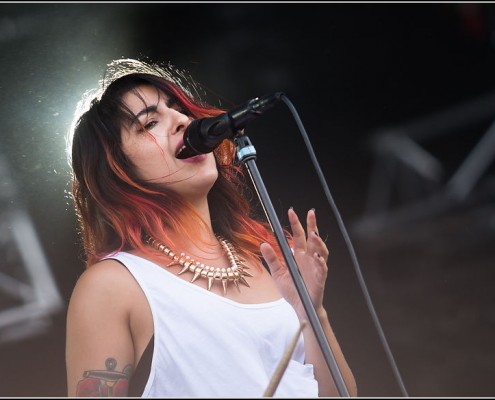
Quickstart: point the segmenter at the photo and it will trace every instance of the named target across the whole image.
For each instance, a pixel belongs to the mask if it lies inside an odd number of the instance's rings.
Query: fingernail
[[[311,209],[315,214],[315,208],[311,208]]]

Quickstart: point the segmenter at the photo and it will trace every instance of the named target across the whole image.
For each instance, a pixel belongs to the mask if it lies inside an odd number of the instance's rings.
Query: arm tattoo
[[[115,371],[117,363],[115,359],[111,358],[107,358],[105,362],[106,370],[88,370],[83,373],[83,379],[78,382],[76,390],[76,397],[122,397],[127,396],[128,392],[129,380],[132,373],[132,366],[128,365],[120,372]]]

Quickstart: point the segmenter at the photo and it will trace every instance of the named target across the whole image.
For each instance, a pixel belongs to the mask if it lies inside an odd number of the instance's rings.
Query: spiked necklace
[[[230,266],[226,268],[212,267],[193,259],[183,253],[178,256],[169,248],[164,244],[159,242],[150,236],[146,236],[146,242],[154,248],[166,254],[172,261],[166,267],[177,265],[182,266],[182,270],[176,275],[180,275],[187,271],[194,273],[191,283],[201,277],[207,279],[207,289],[210,290],[215,279],[221,281],[225,296],[227,292],[227,284],[232,281],[240,292],[239,282],[249,287],[249,285],[244,276],[253,276],[245,270],[248,269],[239,258],[231,243],[219,236],[216,236],[219,241],[229,260]]]

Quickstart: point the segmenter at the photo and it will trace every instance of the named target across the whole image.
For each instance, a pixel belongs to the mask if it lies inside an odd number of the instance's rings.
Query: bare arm
[[[291,209],[288,214],[294,239],[294,257],[309,293],[318,317],[342,375],[350,396],[357,396],[356,383],[352,373],[345,359],[331,327],[326,311],[323,306],[323,300],[328,268],[326,263],[329,253],[325,244],[318,234],[314,210],[310,210],[307,215],[307,235],[295,212]],[[315,376],[318,382],[319,390],[319,396],[332,397],[339,396],[335,383],[329,370],[311,326],[307,325],[303,332],[305,344],[306,362],[313,364]],[[272,247],[265,243],[260,247],[264,257],[271,271],[272,276],[284,297],[294,308],[300,319],[307,319],[305,311],[287,267],[281,263]]]
[[[306,362],[314,366],[315,377],[319,384],[319,395],[326,397],[339,397],[338,391],[320,347],[317,339],[309,323],[303,332],[305,346]],[[357,389],[355,380],[342,352],[331,326],[325,310],[321,309],[317,314],[321,325],[333,354],[339,370],[341,374],[350,396],[353,397],[357,396]]]
[[[121,265],[114,261],[107,260],[91,267],[82,274],[75,287],[69,305],[67,320],[66,357],[68,397],[123,397],[128,395],[128,383],[134,367],[134,348],[129,325],[129,308],[126,297],[129,280],[129,275]]]

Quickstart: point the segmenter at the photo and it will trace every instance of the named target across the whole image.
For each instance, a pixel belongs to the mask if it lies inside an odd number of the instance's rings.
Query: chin
[[[207,171],[201,176],[201,182],[205,184],[205,187],[207,187],[209,191],[213,186],[218,178],[218,171],[215,167],[215,170]]]

